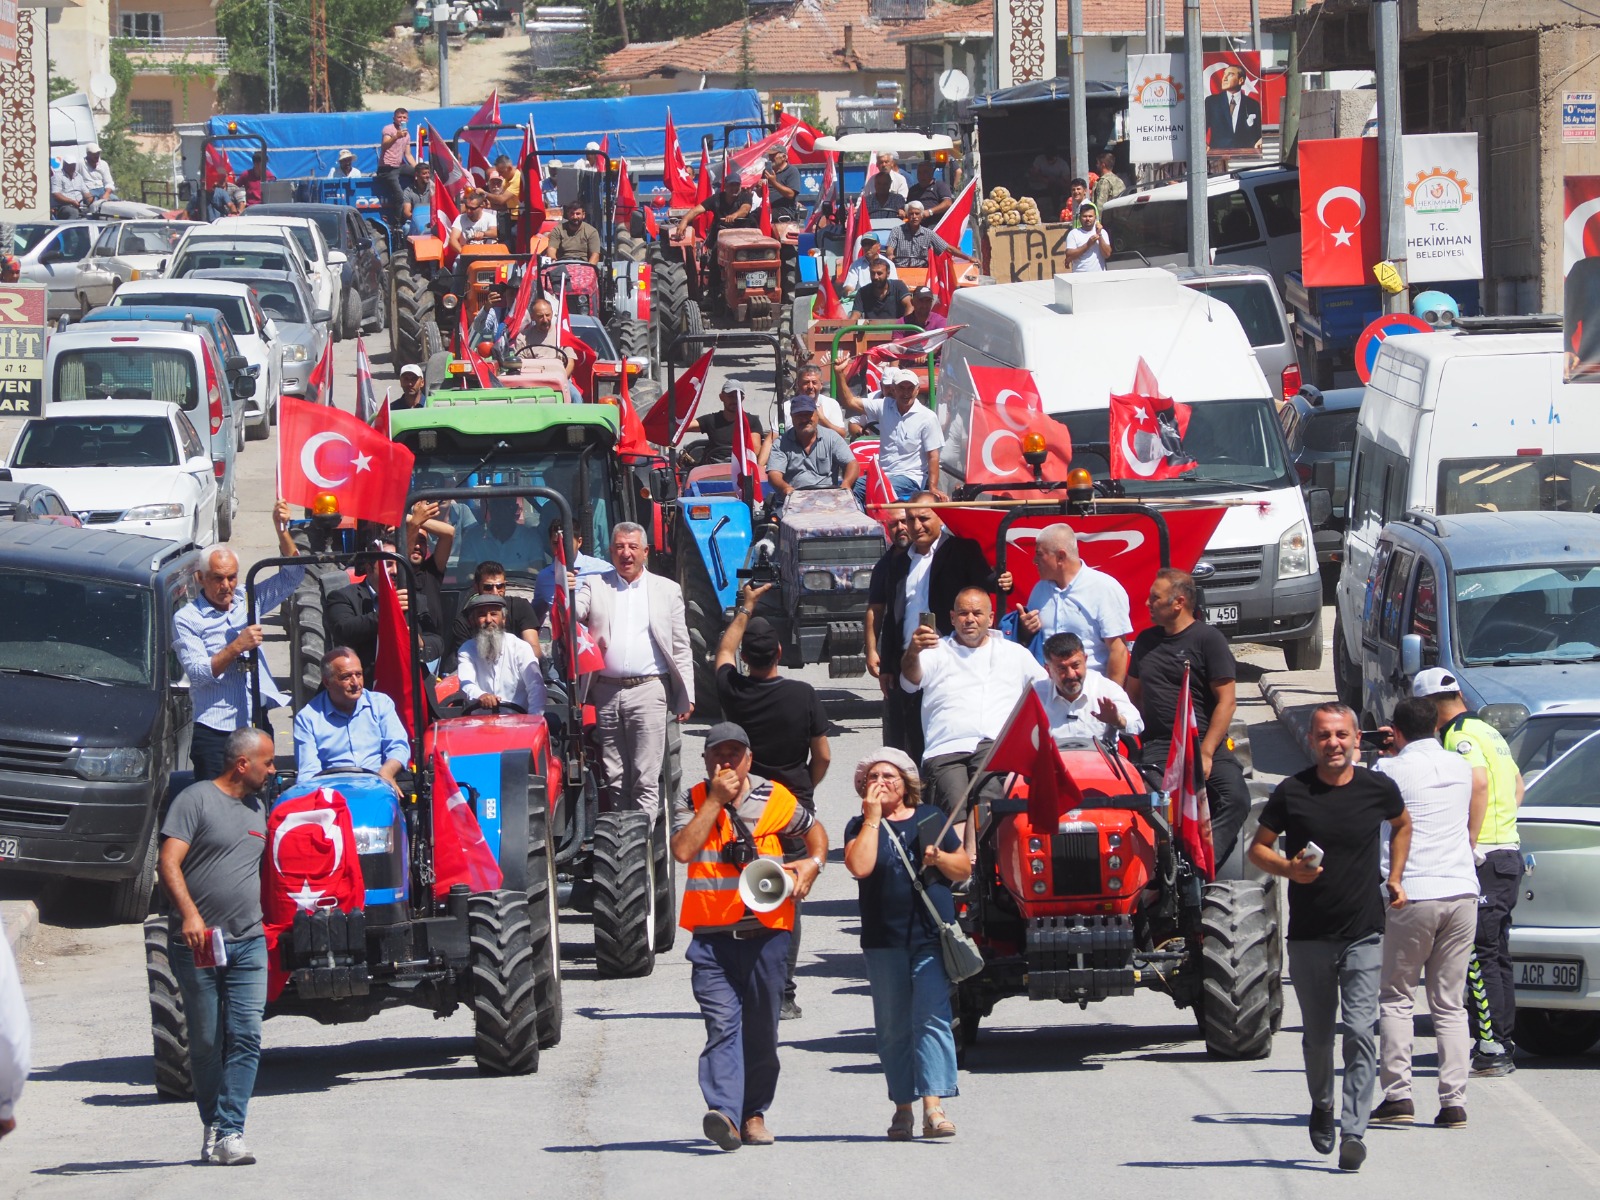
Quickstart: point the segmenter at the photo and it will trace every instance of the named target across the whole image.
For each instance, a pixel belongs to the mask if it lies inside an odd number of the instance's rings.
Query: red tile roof
[[[940,39],[953,35],[992,36],[994,13],[993,0],[981,0],[971,5],[942,5],[923,20],[893,31],[893,39],[900,42]],[[1144,0],[1084,0],[1084,27],[1086,36],[1142,36],[1145,28]],[[1212,36],[1247,36],[1250,26],[1250,0],[1204,0],[1201,7],[1203,33]],[[1169,35],[1182,36],[1183,6],[1180,0],[1167,0],[1166,17]],[[1262,20],[1285,16],[1290,12],[1291,0],[1259,0]],[[1057,0],[1058,35],[1065,39],[1068,27],[1068,0]]]

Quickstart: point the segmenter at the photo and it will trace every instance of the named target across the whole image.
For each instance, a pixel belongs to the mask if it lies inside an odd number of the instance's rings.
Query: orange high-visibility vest
[[[685,887],[680,914],[679,926],[692,932],[734,926],[750,914],[737,893],[741,868],[721,860],[723,848],[738,838],[726,809],[720,813],[707,840],[687,866]],[[792,822],[798,800],[784,785],[773,782],[761,815],[751,833],[759,856],[782,863],[783,851],[779,835]],[[772,911],[754,914],[763,925],[774,930],[793,929],[794,911],[792,897]],[[703,782],[691,789],[691,798],[696,814],[707,799],[707,783]]]

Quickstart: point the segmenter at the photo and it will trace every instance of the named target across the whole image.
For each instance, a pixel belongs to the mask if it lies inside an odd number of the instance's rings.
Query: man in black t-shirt
[[[743,585],[737,609],[720,642],[715,660],[717,695],[726,719],[742,727],[749,738],[753,773],[785,785],[807,811],[815,812],[814,792],[829,768],[831,753],[827,735],[828,721],[814,687],[806,682],[780,677],[781,643],[772,625],[763,617],[752,617],[757,603],[774,585]],[[802,1014],[796,1001],[795,969],[801,938],[801,906],[797,901],[780,1019],[796,1019]],[[737,659],[742,654],[749,674],[739,674]],[[803,845],[785,846],[786,852],[804,854]]]
[[[722,410],[697,417],[689,423],[686,431],[704,433],[708,444],[704,463],[730,462],[735,437],[734,428],[740,403],[744,403],[745,417],[751,433],[756,440],[756,455],[760,476],[764,479],[773,439],[760,417],[752,409],[742,385],[737,379],[730,378],[724,381],[719,394]]]
[[[1147,601],[1154,625],[1139,634],[1132,650],[1126,686],[1129,697],[1140,710],[1146,732],[1140,760],[1147,768],[1165,769],[1184,672],[1187,665],[1212,821],[1214,860],[1219,870],[1231,853],[1250,809],[1250,794],[1241,767],[1228,744],[1228,731],[1236,706],[1235,692],[1236,664],[1224,634],[1195,618],[1197,591],[1191,574],[1168,567],[1158,572]]]
[[[1377,1065],[1377,1028],[1386,902],[1398,908],[1407,902],[1401,883],[1411,842],[1411,822],[1397,784],[1385,776],[1359,766],[1359,726],[1354,712],[1340,703],[1325,703],[1314,710],[1307,742],[1316,766],[1281,781],[1266,803],[1248,857],[1261,871],[1288,879],[1290,973],[1302,1014],[1304,1062],[1313,1106],[1309,1121],[1311,1143],[1320,1154],[1330,1153],[1334,1143],[1334,1034],[1342,1015],[1344,1070],[1339,1167],[1346,1171],[1358,1171],[1366,1156],[1364,1136],[1372,1104]],[[1392,827],[1389,876],[1381,874],[1381,836],[1385,821]],[[1274,847],[1281,834],[1284,853]]]
[[[771,154],[769,164],[763,173],[763,179],[768,189],[768,194],[772,209],[771,218],[773,222],[792,222],[798,219],[799,211],[798,196],[803,184],[799,170],[790,162],[785,148],[777,147]]]
[[[907,286],[897,279],[889,278],[889,261],[881,257],[872,261],[870,269],[870,282],[857,292],[852,303],[853,314],[869,321],[886,322],[901,322],[911,313],[911,302]]]

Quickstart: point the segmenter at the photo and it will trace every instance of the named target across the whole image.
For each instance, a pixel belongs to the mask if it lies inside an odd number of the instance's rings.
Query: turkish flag
[[[702,151],[694,201],[695,205],[703,206],[710,200],[713,193],[708,148],[702,144]],[[694,226],[698,237],[705,238],[712,222],[712,216],[708,211],[695,219]]]
[[[569,584],[565,555],[565,538],[555,539],[553,550],[554,561],[557,567],[555,592],[550,614],[552,633],[555,642],[564,648],[570,662],[574,663],[574,676],[581,676],[602,670],[605,664],[604,655],[587,627],[572,621],[570,613]]]
[[[373,423],[377,408],[370,361],[363,339],[358,336],[356,346],[356,415],[369,424]]]
[[[1033,549],[1038,533],[1051,524],[1065,523],[1076,531],[1081,561],[1115,578],[1131,598],[1146,597],[1158,571],[1165,565],[1192,571],[1227,510],[1219,505],[1163,509],[1170,545],[1166,564],[1162,561],[1158,529],[1150,518],[1134,513],[1107,511],[1065,517],[1054,514],[1016,518],[1006,529],[1006,569],[1014,575],[1013,597],[1025,600],[1038,581]],[[971,538],[984,548],[991,566],[997,566],[997,550],[1005,508],[933,506],[953,535]],[[1135,601],[1129,608],[1135,634],[1151,624],[1146,605]]]
[[[577,362],[571,375],[572,380],[586,399],[594,399],[593,369],[597,359],[596,353],[573,331],[566,302],[566,280],[564,276],[555,316],[558,333],[558,345],[571,351]]]
[[[374,568],[370,573],[375,580],[378,626],[373,686],[394,701],[399,716],[409,736],[416,737],[413,718],[414,644],[411,630],[400,604],[396,587],[385,562],[382,569]],[[422,721],[425,730],[428,723],[427,711],[424,705]]]
[[[1176,839],[1206,881],[1214,878],[1216,869],[1211,817],[1200,750],[1200,741],[1190,685],[1190,667],[1186,664],[1178,699],[1168,758],[1163,776],[1163,789],[1172,799],[1171,819]]]
[[[1197,468],[1198,462],[1183,451],[1182,438],[1188,427],[1191,413],[1190,406],[1176,403],[1162,394],[1152,371],[1141,356],[1137,367],[1133,390],[1130,394],[1110,396],[1109,425],[1109,464],[1111,477],[1115,479],[1161,480],[1174,478]]]
[[[850,213],[847,227],[846,248],[839,261],[839,281],[843,281],[856,257],[861,253],[860,238],[871,231],[870,219],[867,214],[864,198],[858,198]]]
[[[205,145],[205,187],[210,189],[224,183],[234,183],[235,175],[227,156],[214,144],[208,141]]]
[[[780,131],[770,134],[735,151],[725,153],[724,164],[724,176],[729,169],[738,170],[742,187],[752,187],[761,179],[763,159],[774,150],[781,147],[787,150],[791,139],[789,134],[780,128]]]
[[[734,444],[731,459],[731,471],[735,490],[739,491],[740,480],[747,477],[751,480],[752,498],[759,503],[763,498],[763,488],[757,450],[759,444],[751,428],[744,409],[744,399],[742,389],[736,402],[736,418]]]
[[[1044,479],[1065,483],[1072,456],[1071,438],[1065,426],[1045,413],[1043,403],[1031,372],[1022,368],[992,367],[968,364],[974,390],[965,480],[970,484],[999,484],[1029,482],[1034,478],[1033,470],[1022,457],[1024,437],[1036,433],[1043,436],[1048,456],[1043,469]]]
[[[518,164],[521,175],[521,186],[517,219],[516,250],[520,253],[529,253],[533,237],[538,234],[544,222],[546,213],[542,200],[541,171],[536,146],[536,137],[531,112],[525,129]]]
[[[632,401],[629,382],[628,364],[623,362],[619,374],[617,400],[619,411],[619,439],[616,450],[619,455],[649,457],[653,453],[639,417]]]
[[[761,195],[760,230],[763,237],[773,238],[773,228],[771,216],[771,205],[769,188],[763,183]]]
[[[686,432],[697,411],[704,391],[713,354],[708,348],[683,375],[677,377],[672,391],[660,397],[643,419],[642,428],[648,441],[659,446],[676,446]]]
[[[289,977],[276,950],[280,937],[292,928],[296,913],[332,907],[347,912],[364,908],[365,887],[348,805],[340,793],[330,788],[320,788],[308,794],[282,801],[272,809],[267,819],[266,848],[261,874],[263,928],[268,954],[268,1000],[277,999]]]
[[[951,246],[959,247],[964,233],[973,211],[976,198],[975,178],[964,187],[933,231]]]
[[[429,150],[429,158],[432,164],[436,180],[441,183],[453,202],[459,201],[472,182],[472,176],[462,165],[448,142],[437,133],[430,124],[425,124],[424,129]],[[454,215],[454,204],[452,204],[452,219]]]
[[[529,261],[521,265],[522,277],[507,322],[507,345],[514,348],[527,321],[538,271],[536,262]]]
[[[316,404],[332,406],[333,361],[332,340],[331,335],[325,343],[324,350],[308,377],[308,388]]]
[[[1564,180],[1565,215],[1563,257],[1564,279],[1564,337],[1567,354],[1565,376],[1567,382],[1593,383],[1600,379],[1600,176],[1567,176]]]
[[[691,208],[697,201],[697,194],[695,177],[686,160],[669,108],[666,114],[664,149],[664,180],[670,192],[672,207],[683,209]]]
[[[1362,286],[1372,283],[1371,268],[1382,259],[1378,148],[1376,137],[1300,141],[1299,149],[1303,279],[1307,287]]]
[[[470,126],[499,126],[501,122],[497,89],[492,89],[489,96],[472,117],[460,136],[468,147],[468,167],[477,187],[483,188],[492,169],[490,161],[498,130],[486,128],[475,129]]]
[[[390,412],[390,392],[387,388],[385,395],[378,408],[371,423],[374,430],[387,438],[391,437]]]
[[[503,887],[504,876],[492,850],[486,842],[472,807],[451,774],[446,756],[435,749],[433,756],[432,830],[434,843],[435,899],[444,898],[454,884],[464,884],[473,892],[493,891]]]
[[[1049,718],[1034,688],[1030,686],[1024,692],[990,751],[984,770],[1020,774],[1029,781],[1028,816],[1030,826],[1036,831],[1055,831],[1061,813],[1082,803],[1082,793],[1066,770],[1052,736]]]
[[[814,306],[813,321],[828,320],[843,320],[846,314],[831,275],[825,268],[819,258],[819,297]]]
[[[458,331],[458,343],[460,354],[472,371],[479,387],[486,388],[498,385],[498,379],[488,364],[477,351],[468,323],[466,306],[462,305],[459,310]]]
[[[633,213],[639,207],[629,172],[627,160],[623,158],[619,165],[618,180],[615,203],[615,212],[618,222],[625,223],[629,221]]]
[[[406,496],[415,459],[410,449],[392,441],[355,416],[339,410],[284,396],[280,401],[279,474],[281,496],[289,503],[311,508],[319,493],[332,493],[338,500],[340,515],[396,527],[404,521]]]
[[[821,131],[786,111],[778,117],[778,131],[787,137],[789,161],[798,165],[815,165],[826,161],[829,152],[816,150],[815,140],[822,135]]]
[[[880,460],[880,442],[875,439],[859,439],[850,443],[850,448],[866,479],[865,500],[868,514],[888,528],[890,518],[885,509],[896,504],[898,500],[891,481],[882,468]]]

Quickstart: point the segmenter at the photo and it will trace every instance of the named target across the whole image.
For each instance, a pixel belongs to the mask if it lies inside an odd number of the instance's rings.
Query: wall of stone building
[[[1542,157],[1539,130],[1540,55],[1537,35],[1488,38],[1468,57],[1465,126],[1479,134],[1485,277],[1481,297],[1486,312],[1497,314],[1537,311],[1541,307],[1539,183]]]
[[[1537,137],[1544,152],[1540,164],[1537,201],[1540,220],[1540,279],[1543,311],[1558,311],[1562,308],[1564,199],[1563,178],[1568,175],[1600,175],[1600,143],[1563,141],[1562,105],[1565,92],[1600,92],[1600,27],[1566,25],[1539,33],[1540,67]]]

